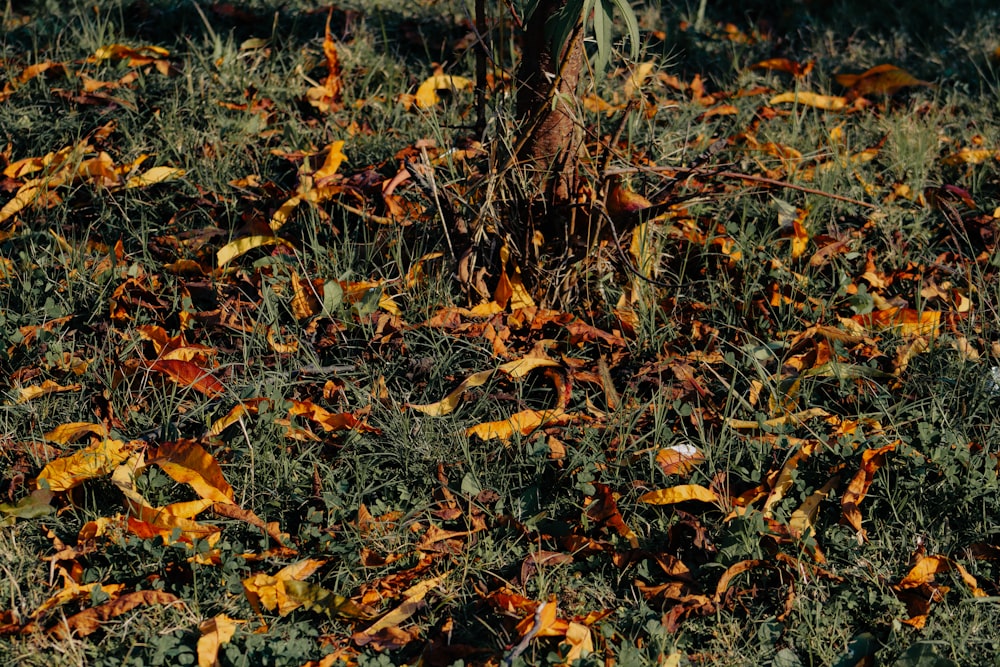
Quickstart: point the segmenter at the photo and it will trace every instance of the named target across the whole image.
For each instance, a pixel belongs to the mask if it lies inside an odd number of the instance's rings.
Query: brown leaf
[[[137,607],[145,605],[160,605],[183,604],[178,597],[166,592],[151,590],[143,590],[122,595],[116,599],[86,610],[69,617],[66,621],[51,628],[49,632],[62,639],[66,639],[73,635],[80,637],[86,636],[98,630],[101,624],[106,621],[128,612]]]
[[[837,83],[848,89],[848,97],[853,98],[865,95],[878,94],[888,96],[892,96],[904,88],[916,86],[932,86],[933,84],[917,79],[904,70],[890,64],[883,64],[872,68],[860,74],[839,74],[834,77]]]
[[[804,64],[785,58],[773,58],[756,63],[749,68],[752,69],[761,69],[786,72],[797,78],[802,78],[809,74],[812,70],[814,66],[814,62],[810,61]]]
[[[884,463],[886,454],[896,448],[899,443],[894,442],[877,449],[869,449],[862,453],[862,463],[861,468],[850,482],[842,498],[842,520],[855,530],[860,540],[867,541],[867,534],[862,525],[862,518],[859,508],[860,502],[864,499],[877,471]]]

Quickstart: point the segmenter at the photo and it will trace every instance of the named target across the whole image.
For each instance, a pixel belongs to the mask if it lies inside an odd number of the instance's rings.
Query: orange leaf
[[[694,446],[683,444],[661,449],[657,452],[656,461],[665,475],[687,475],[696,464],[706,461],[704,455]]]
[[[876,330],[892,330],[902,336],[917,335],[928,335],[933,336],[937,334],[941,319],[941,311],[921,311],[911,308],[904,308],[893,307],[866,314],[852,316],[852,320],[869,329]]]
[[[862,453],[862,463],[861,468],[851,481],[842,498],[842,506],[843,520],[855,530],[861,540],[867,540],[867,534],[862,525],[862,517],[858,506],[866,495],[876,472],[884,463],[886,453],[894,450],[899,442],[894,442],[875,450],[869,449]]]
[[[872,68],[860,74],[841,74],[834,76],[837,83],[848,89],[848,94],[852,97],[872,94],[893,95],[903,88],[915,86],[932,86],[929,82],[917,79],[904,70],[889,64],[884,64]]]
[[[198,667],[215,667],[219,664],[218,659],[218,652],[220,647],[228,643],[234,635],[237,624],[246,622],[229,618],[224,614],[220,614],[199,624],[200,636],[197,643]]]
[[[147,363],[147,369],[163,373],[179,384],[190,387],[210,397],[216,396],[224,392],[225,388],[211,373],[190,362],[170,359],[159,359]]]
[[[722,575],[717,583],[715,595],[716,603],[720,600],[723,594],[728,588],[733,578],[747,571],[760,567],[771,567],[765,560],[751,559],[738,562],[728,568]]]
[[[216,460],[199,444],[193,440],[182,439],[164,444],[148,454],[150,464],[156,464],[168,475],[177,482],[189,484],[201,498],[211,500],[215,502],[228,504],[233,502],[233,490],[224,478],[221,468]]]
[[[814,66],[814,61],[809,61],[804,65],[786,58],[774,58],[758,62],[750,67],[750,69],[761,69],[786,72],[798,78],[808,75],[812,70]]]
[[[674,504],[689,501],[696,501],[719,504],[720,499],[714,492],[707,488],[699,485],[680,485],[673,487],[649,492],[639,497],[637,502],[660,505]]]
[[[921,556],[916,564],[897,586],[902,589],[918,587],[922,584],[933,582],[936,574],[948,572],[954,570],[958,572],[962,580],[969,588],[975,597],[985,597],[986,593],[979,587],[975,578],[961,564],[941,555]]]

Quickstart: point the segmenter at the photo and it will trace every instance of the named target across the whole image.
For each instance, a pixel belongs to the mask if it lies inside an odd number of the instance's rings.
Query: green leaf
[[[36,490],[13,505],[6,503],[0,504],[0,511],[8,516],[0,518],[0,525],[12,525],[15,518],[29,519],[36,518],[50,514],[56,510],[49,504],[54,494],[47,487]]]
[[[602,73],[606,68],[611,56],[613,18],[612,14],[616,0],[600,0],[594,10],[594,32],[597,45],[598,53],[595,63],[595,70]]]
[[[865,632],[856,636],[848,643],[847,650],[831,667],[858,667],[873,658],[878,648],[878,642],[873,634]]]
[[[570,36],[582,19],[590,10],[595,0],[568,0],[559,12],[552,15],[546,24],[546,32],[551,45],[552,53],[560,55]]]
[[[324,312],[328,315],[337,311],[342,303],[344,292],[340,282],[336,280],[327,280],[323,286],[323,306]]]
[[[637,58],[639,54],[640,36],[637,17],[631,5],[628,0],[611,0],[621,14],[625,22],[627,35],[630,46],[630,55],[633,59]]]
[[[953,661],[940,655],[937,650],[934,642],[921,641],[911,645],[897,660],[892,667],[957,667],[957,664]]]

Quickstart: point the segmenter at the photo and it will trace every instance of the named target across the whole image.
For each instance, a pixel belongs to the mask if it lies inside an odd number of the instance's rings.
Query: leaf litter
[[[56,225],[47,227],[60,253],[82,257],[77,266],[109,286],[98,313],[75,313],[20,328],[8,351],[13,406],[96,391],[80,358],[54,362],[45,349],[56,328],[74,329],[84,315],[96,317],[113,342],[107,391],[134,413],[171,394],[180,420],[201,419],[208,428],[125,439],[131,417],[44,423],[51,456],[18,459],[26,472],[6,471],[11,498],[0,506],[5,528],[72,513],[87,501],[81,492],[105,483],[116,504],[79,526],[72,546],[50,536],[63,586],[26,613],[4,610],[2,633],[86,638],[138,607],[188,605],[182,597],[140,582],[84,581],[83,566],[122,536],[179,550],[186,562],[215,569],[234,554],[225,538],[239,523],[260,535],[258,547],[236,554],[250,569],[240,583],[254,619],[217,614],[196,622],[198,663],[211,665],[244,626],[265,634],[294,613],[325,617],[329,655],[350,662],[366,649],[507,665],[541,645],[557,648],[559,664],[620,648],[601,625],[620,610],[544,592],[537,584],[547,573],[595,559],[624,579],[670,633],[721,613],[769,604],[778,622],[790,618],[802,591],[817,580],[841,586],[848,574],[831,566],[824,550],[844,532],[860,546],[873,541],[884,522],[873,518],[888,476],[907,466],[943,467],[941,447],[930,452],[862,413],[864,396],[906,391],[910,369],[952,339],[969,361],[987,353],[988,331],[964,328],[983,303],[974,284],[950,266],[972,267],[994,280],[996,213],[979,212],[983,197],[951,183],[919,193],[868,167],[885,158],[885,138],[848,148],[842,128],[867,114],[889,113],[901,94],[932,86],[891,63],[834,78],[844,95],[809,91],[818,64],[777,57],[757,61],[747,72],[786,75],[781,89],[717,90],[698,73],[682,80],[646,61],[618,78],[622,93],[582,101],[603,115],[630,114],[634,100],[648,117],[684,102],[702,108],[697,120],[734,116],[743,124],[722,141],[748,173],[657,164],[639,151],[625,153],[628,171],[669,174],[703,197],[740,197],[754,187],[770,197],[775,220],[771,254],[681,200],[656,203],[615,179],[602,206],[617,228],[594,243],[589,269],[610,271],[621,291],[607,312],[552,309],[522,279],[523,257],[501,242],[491,268],[464,255],[455,271],[466,300],[440,303],[418,316],[408,304],[447,255],[441,250],[414,257],[401,277],[333,275],[306,252],[308,219],[335,229],[336,209],[358,224],[438,230],[441,219],[463,235],[455,209],[472,197],[482,147],[442,150],[422,139],[402,152],[424,159],[419,168],[355,163],[347,130],[296,151],[272,151],[272,156],[298,166],[283,186],[252,173],[232,180],[235,193],[214,193],[181,167],[115,153],[115,121],[40,156],[4,154],[4,240],[26,233],[60,207],[184,186],[198,189],[203,205],[235,196],[247,217],[233,230],[169,228],[152,243],[163,264],[143,267],[121,245],[79,246]],[[232,450],[272,426],[290,452],[316,442],[330,461],[349,443],[386,434],[385,406],[408,419],[469,424],[456,431],[474,446],[503,445],[496,458],[537,445],[548,467],[577,479],[577,511],[556,517],[517,516],[468,472],[456,488],[446,468],[463,469],[460,461],[439,462],[433,508],[414,518],[384,501],[377,517],[362,503],[350,509],[355,519],[322,528],[332,540],[354,532],[363,546],[355,556],[371,576],[325,579],[336,558],[280,521],[263,519],[244,501]],[[324,385],[306,380],[286,397],[264,395],[247,382],[238,363],[220,361],[252,335],[265,335],[264,359],[244,362],[284,368],[305,345],[330,350],[363,333],[367,346],[405,355],[405,334],[422,330],[484,349],[475,371],[451,374],[451,391],[428,403],[399,399],[382,377],[371,389],[333,371]],[[134,88],[139,76],[177,76],[176,58],[164,47],[110,44],[80,62],[45,62],[23,68],[0,92],[0,104],[15,104],[23,86],[79,79],[82,90],[50,89],[76,106],[128,105],[102,91]],[[971,561],[997,561],[996,546],[981,539],[947,555],[916,550],[887,587],[902,605],[897,623],[923,629],[952,590],[940,581],[950,575],[973,599],[997,596],[997,581],[973,575]],[[493,645],[450,644],[453,616],[425,626],[455,595],[458,558],[488,536],[538,545],[502,577],[476,580],[474,621],[499,628]],[[763,321],[754,331],[722,332],[712,320],[708,293],[654,291],[668,274],[693,287],[708,279],[741,282],[765,256],[760,288],[743,307]],[[908,210],[939,214],[949,223],[934,241],[943,252],[930,259],[903,261],[882,241],[878,209],[902,201]],[[348,107],[342,57],[329,10],[322,43],[324,77],[301,94],[310,114],[334,114]],[[863,204],[860,219],[830,223],[808,205],[789,205],[777,196],[826,194],[793,181],[816,182],[835,171],[860,185],[843,203]],[[414,115],[469,102],[474,80],[438,71],[392,101]],[[786,145],[768,139],[767,122],[805,113],[824,113],[832,126],[826,146]],[[936,158],[941,171],[995,167],[998,151],[978,134]],[[760,454],[761,467],[752,474],[725,469],[710,450],[723,435]],[[731,525],[755,519],[756,556],[719,554]],[[651,303],[683,334],[651,350],[641,349]],[[602,460],[585,474],[575,466],[587,433],[603,434]],[[723,25],[710,37],[748,45],[767,41],[768,36]],[[129,72],[112,82],[90,78],[106,60]],[[811,283],[835,275],[838,293],[820,298]],[[5,453],[43,451],[27,440],[2,444]],[[605,472],[623,463],[638,470],[628,483]],[[468,170],[469,182],[444,179],[446,167]],[[273,318],[271,299],[283,300],[290,318]],[[175,484],[154,496],[160,472]],[[971,440],[952,446],[973,453],[984,446]],[[736,102],[756,104],[749,124]],[[504,408],[481,408],[486,391]],[[580,193],[588,206],[599,206],[592,190]],[[677,652],[662,656],[664,664],[682,664]],[[662,404],[672,413],[662,431]],[[613,150],[597,140],[593,152]],[[631,273],[613,262],[634,262]]]

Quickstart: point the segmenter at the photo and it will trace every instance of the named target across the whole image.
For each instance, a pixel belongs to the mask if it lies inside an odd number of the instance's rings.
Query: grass
[[[561,640],[536,638],[515,656],[527,602],[557,601],[560,618],[587,626],[594,651],[582,664],[847,665],[851,645],[885,665],[989,664],[998,651],[998,399],[991,372],[1000,357],[996,233],[1000,15],[986,2],[928,2],[902,12],[864,3],[710,3],[699,26],[695,6],[642,7],[645,59],[686,84],[697,74],[734,113],[719,116],[658,78],[646,90],[657,112],[629,116],[610,167],[687,164],[721,136],[730,140],[710,163],[874,204],[873,209],[811,193],[710,176],[684,182],[671,195],[699,194],[649,234],[659,286],[635,280],[612,242],[594,247],[566,313],[615,337],[590,338],[561,319],[436,314],[468,304],[432,201],[412,183],[399,188],[406,224],[385,225],[380,187],[421,139],[432,157],[468,139],[472,97],[461,93],[425,111],[401,103],[441,63],[447,73],[471,75],[472,54],[453,47],[466,34],[464,5],[443,3],[398,10],[395,3],[343,5],[331,15],[345,81],[344,109],[323,115],[303,101],[306,89],[325,76],[322,44],[328,8],[310,3],[203,6],[101,2],[10,5],[3,14],[0,138],[5,165],[90,140],[89,160],[104,150],[115,164],[180,167],[184,177],[142,188],[99,187],[84,178],[52,189],[60,200],[28,207],[0,226],[1,491],[8,524],[0,532],[0,654],[24,665],[195,664],[204,621],[224,616],[241,621],[217,655],[221,665],[306,665],[337,655],[350,664],[558,664]],[[144,536],[134,525],[113,521],[99,538],[81,537],[85,525],[130,513],[112,475],[97,475],[51,500],[52,513],[17,518],[11,505],[27,497],[45,464],[89,445],[86,434],[62,443],[50,432],[72,422],[100,423],[144,451],[183,439],[197,440],[218,464],[238,506],[277,526],[270,537],[246,520],[206,510],[195,519],[222,528],[217,543]],[[382,615],[400,605],[405,590],[444,574],[415,614],[369,643],[351,637],[373,623],[343,609],[254,610],[243,582],[307,559],[322,561],[307,581]],[[439,401],[472,374],[524,356],[542,343],[573,383],[565,409],[584,418],[501,441],[467,436],[466,428],[557,403],[553,378],[536,371],[517,381],[499,373],[465,392],[452,413],[432,418],[409,407]],[[305,156],[342,139],[347,160],[338,172],[353,189],[336,200],[375,215],[361,216],[331,201],[301,208],[279,232],[295,249],[254,248],[214,274],[217,250],[247,229],[258,230],[296,189]],[[914,87],[854,114],[766,102],[789,89],[840,94],[834,75],[892,62],[935,86]],[[192,345],[223,388],[211,397],[152,369],[154,325]],[[475,160],[438,162],[433,177],[464,216],[504,214],[502,203],[479,201]],[[169,592],[177,604],[144,604],[106,616],[92,633],[59,634],[66,620],[124,593]],[[199,499],[192,488],[151,465],[134,483],[151,508]],[[866,541],[845,521],[844,498],[871,450],[886,448],[860,507]],[[121,59],[87,60],[110,44],[167,48],[171,74]],[[864,325],[893,304],[942,315],[934,331]],[[721,500],[656,506],[639,500],[646,492],[689,484],[711,488]],[[371,427],[326,431],[306,414],[289,415],[294,400],[355,416]],[[509,141],[510,97],[497,92],[488,152]],[[775,56],[816,63],[805,79],[749,66]],[[621,61],[589,91],[609,101],[622,94],[629,64]],[[666,475],[657,455],[696,446],[705,461]],[[901,585],[918,559],[939,556],[946,567],[910,590]],[[322,305],[300,317],[294,284],[315,279]],[[216,434],[211,425],[254,397],[272,401]],[[797,512],[822,489],[811,533],[790,534]],[[21,389],[48,381],[79,388],[20,401]],[[768,418],[818,408],[833,417],[766,426]],[[621,118],[581,111],[584,122],[609,136]],[[630,187],[652,195],[664,181],[640,169]],[[804,255],[790,253],[795,216],[809,235]],[[48,609],[41,605],[73,583],[93,587]],[[47,61],[66,64],[29,80],[18,80],[22,68]],[[979,164],[949,158],[974,146],[993,151]],[[0,180],[5,205],[28,177]],[[78,73],[111,84],[86,97]],[[381,281],[373,292],[338,296],[362,281]],[[836,240],[844,249],[814,263],[809,258]],[[720,588],[722,574],[742,562],[748,569]],[[933,593],[922,629],[911,622]],[[721,95],[762,87],[768,94]],[[377,299],[392,297],[398,317]]]

